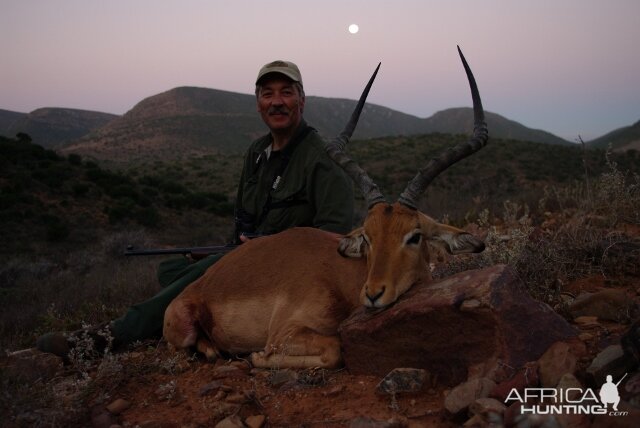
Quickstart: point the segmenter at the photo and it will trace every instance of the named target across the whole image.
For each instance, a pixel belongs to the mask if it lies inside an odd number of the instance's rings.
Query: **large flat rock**
[[[576,336],[578,332],[546,304],[533,299],[510,266],[498,265],[489,268],[463,272],[439,281],[414,286],[393,305],[383,310],[371,311],[363,307],[355,311],[339,328],[346,367],[352,374],[369,374],[384,376],[394,368],[405,367],[425,369],[437,377],[439,384],[456,385],[466,380],[469,368],[482,364],[495,366],[496,360],[515,368],[539,358],[552,343]]]

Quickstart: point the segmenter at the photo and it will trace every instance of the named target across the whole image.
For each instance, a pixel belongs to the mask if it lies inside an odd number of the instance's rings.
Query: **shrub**
[[[80,155],[76,154],[69,154],[67,159],[69,163],[76,166],[80,166],[82,163],[82,159]]]
[[[157,227],[160,221],[160,215],[158,211],[155,207],[147,207],[141,209],[136,212],[135,218],[138,223],[143,226],[150,227]]]
[[[67,223],[62,219],[57,216],[49,214],[42,215],[42,220],[45,226],[46,236],[46,240],[50,242],[58,242],[63,240],[67,238],[70,232],[70,229]]]

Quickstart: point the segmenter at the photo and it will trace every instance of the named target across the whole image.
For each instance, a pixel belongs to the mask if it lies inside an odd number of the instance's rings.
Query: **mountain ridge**
[[[158,158],[188,156],[219,152],[243,152],[251,141],[268,131],[256,111],[255,96],[215,89],[196,87],[177,87],[165,92],[145,98],[123,115],[62,148],[62,153],[75,153],[107,159],[134,158],[149,156]],[[373,138],[397,135],[413,135],[433,133],[446,133],[463,134],[470,133],[473,128],[472,109],[463,107],[443,110],[428,118],[420,118],[379,105],[366,103],[354,139]],[[339,134],[356,104],[356,100],[307,96],[304,115],[307,122],[328,138]],[[486,117],[493,136],[500,138],[509,138],[556,144],[573,144],[545,131],[533,130],[497,114],[487,112]]]
[[[94,111],[69,108],[49,107],[43,107],[28,113],[22,113],[0,110],[0,132],[8,136],[12,136],[18,133],[25,133],[44,147],[50,148],[67,142],[74,141],[86,135],[92,130],[103,126],[119,116],[112,114]]]
[[[181,86],[144,98],[123,115],[64,108],[44,108],[25,113],[0,110],[0,134],[12,136],[19,132],[26,132],[40,145],[58,150],[63,153],[76,153],[98,159],[117,160],[148,158],[162,159],[216,153],[242,153],[251,141],[268,132],[256,110],[254,95],[194,86]],[[421,118],[376,104],[366,103],[354,139],[378,138],[387,136],[416,135],[437,133],[452,134],[469,134],[473,128],[472,108],[457,107],[441,110],[426,118]],[[338,134],[354,108],[356,100],[308,96],[305,106],[305,119],[328,139]],[[492,137],[570,146],[574,144],[541,129],[533,129],[498,114],[486,111],[486,119]],[[629,142],[629,130],[640,126],[640,121],[630,127],[621,128],[603,136],[605,140],[622,139],[616,145],[623,146]],[[587,143],[589,147],[602,147],[608,145],[597,140]],[[640,147],[639,137],[633,140]]]
[[[586,143],[588,147],[595,148],[607,148],[610,144],[614,151],[625,151],[633,149],[640,150],[640,120],[629,126],[619,128]]]

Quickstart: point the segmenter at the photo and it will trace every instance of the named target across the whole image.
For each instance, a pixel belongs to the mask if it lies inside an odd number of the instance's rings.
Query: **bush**
[[[67,159],[69,163],[76,166],[80,166],[82,163],[82,159],[80,155],[76,154],[69,154]]]
[[[137,211],[135,218],[138,223],[143,226],[150,227],[157,227],[160,221],[160,215],[157,209],[153,207],[147,207],[141,209]]]
[[[45,226],[46,236],[46,240],[50,242],[59,242],[65,240],[68,236],[70,232],[70,229],[67,223],[62,219],[57,216],[49,214],[44,214],[42,220]]]

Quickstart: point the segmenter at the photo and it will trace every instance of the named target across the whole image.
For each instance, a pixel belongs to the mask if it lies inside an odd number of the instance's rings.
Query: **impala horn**
[[[347,155],[344,151],[354,131],[366,100],[367,96],[380,67],[379,63],[364,90],[353,112],[349,121],[340,135],[327,144],[326,150],[330,158],[340,166],[352,179],[360,188],[369,208],[380,202],[385,202],[385,198],[381,193],[378,187],[361,167]]]
[[[439,157],[431,159],[427,165],[417,173],[417,174],[409,183],[398,199],[398,202],[412,209],[417,209],[417,203],[421,194],[425,191],[429,184],[442,172],[452,165],[470,155],[478,151],[486,145],[488,140],[488,132],[480,97],[474,76],[459,46],[458,51],[467,75],[472,95],[474,116],[474,129],[472,138],[449,149],[442,153]]]

